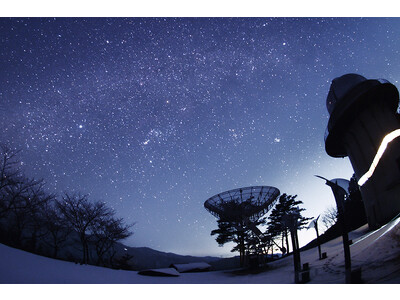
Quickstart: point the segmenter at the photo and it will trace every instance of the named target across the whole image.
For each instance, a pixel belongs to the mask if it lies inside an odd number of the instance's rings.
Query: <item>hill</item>
[[[131,264],[135,270],[141,270],[151,268],[164,268],[168,267],[172,264],[179,264],[197,262],[206,262],[211,264],[222,259],[217,257],[213,257],[209,256],[201,257],[185,255],[179,255],[174,253],[170,253],[158,251],[147,247],[129,247],[119,243],[116,247],[117,252],[117,256],[121,256],[126,253],[134,257],[129,261],[130,266]]]

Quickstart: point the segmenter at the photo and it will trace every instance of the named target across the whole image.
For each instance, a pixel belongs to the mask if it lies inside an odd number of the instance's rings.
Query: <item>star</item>
[[[216,226],[216,222],[204,209],[203,202],[212,195],[238,187],[254,185],[275,185],[280,191],[298,195],[310,215],[319,215],[334,199],[313,181],[313,174],[350,178],[353,172],[347,160],[333,161],[324,150],[324,133],[329,116],[325,106],[326,97],[332,79],[345,73],[358,72],[369,78],[383,78],[398,84],[398,55],[393,49],[400,48],[398,33],[400,19],[366,18],[45,18],[0,18],[0,109],[1,143],[20,150],[21,168],[26,176],[45,180],[48,189],[58,194],[67,191],[78,191],[115,208],[118,216],[136,223],[133,236],[126,241],[127,245],[156,247],[165,252],[175,247],[177,239],[186,253],[233,255],[227,247],[218,247],[210,233]],[[186,238],[171,239],[171,235]],[[195,247],[200,242],[204,248]]]

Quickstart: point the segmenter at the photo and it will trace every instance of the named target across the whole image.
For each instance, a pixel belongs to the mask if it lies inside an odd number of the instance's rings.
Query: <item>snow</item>
[[[215,271],[195,273],[180,273],[178,277],[156,277],[139,275],[136,271],[117,270],[62,261],[40,256],[0,244],[0,283],[14,283],[35,284],[40,283],[55,284],[92,284],[96,283],[105,284],[210,284],[271,284],[284,283],[289,284],[294,282],[293,263],[291,256],[269,263],[267,270],[256,274],[238,274],[231,271]],[[353,268],[362,267],[362,279],[367,283],[400,283],[400,218],[397,218],[374,232],[368,233],[366,226],[359,228],[348,235],[354,241],[350,248]],[[327,259],[318,260],[318,249],[314,248],[301,253],[301,263],[309,262],[311,283],[344,283],[344,269],[343,246],[340,237],[327,243],[322,245],[322,252],[327,252]]]

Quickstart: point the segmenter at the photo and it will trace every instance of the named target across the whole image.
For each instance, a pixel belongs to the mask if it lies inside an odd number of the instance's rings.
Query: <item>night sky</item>
[[[43,178],[49,191],[61,195],[65,191],[89,194],[90,199],[104,201],[129,223],[135,222],[134,235],[124,242],[129,246],[146,246],[163,251],[195,255],[230,255],[230,244],[220,248],[209,233],[217,227],[216,219],[204,209],[203,204],[209,197],[226,190],[253,185],[269,185],[277,187],[283,193],[295,194],[304,202],[305,216],[316,217],[335,202],[330,190],[314,173],[329,178],[350,178],[353,172],[348,159],[333,159],[325,153],[324,134],[329,116],[325,104],[331,80],[346,73],[358,73],[368,78],[385,78],[398,87],[400,76],[400,19],[364,18],[296,18],[32,18],[0,18],[0,142],[21,150],[20,157],[25,174],[30,177]],[[315,237],[315,231],[310,230],[300,234],[301,245]]]

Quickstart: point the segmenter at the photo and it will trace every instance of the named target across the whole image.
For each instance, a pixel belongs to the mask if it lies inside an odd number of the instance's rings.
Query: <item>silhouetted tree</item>
[[[134,225],[125,225],[122,218],[115,218],[114,211],[111,211],[109,215],[106,215],[96,219],[90,227],[92,236],[93,238],[97,256],[97,265],[104,264],[104,255],[110,251],[112,251],[113,247],[117,242],[126,238],[133,234],[128,230]]]
[[[41,180],[38,184],[31,188],[27,198],[25,201],[28,221],[26,230],[27,234],[26,238],[28,242],[27,247],[28,251],[36,252],[38,251],[37,247],[40,246],[40,242],[48,233],[46,226],[46,218],[44,213],[48,205],[55,202],[55,195],[49,193],[45,191],[44,183]]]
[[[281,235],[282,242],[282,246],[280,248],[282,254],[289,253],[289,244],[288,239],[289,229],[287,225],[284,221],[284,219],[291,211],[293,206],[297,205],[295,199],[297,196],[288,195],[285,193],[280,196],[278,201],[271,213],[269,217],[267,233],[269,233],[273,238]],[[286,249],[284,246],[284,242],[286,242]]]
[[[260,239],[255,237],[257,233],[261,235],[261,233],[258,229],[257,226],[265,223],[265,218],[262,218],[256,221],[251,222],[250,220],[242,219],[239,212],[237,220],[232,219],[228,220],[224,219],[220,219],[217,221],[218,225],[218,229],[213,230],[210,235],[217,235],[216,240],[219,246],[223,246],[225,244],[232,241],[235,245],[231,250],[231,252],[239,252],[240,258],[240,265],[244,267],[245,256],[246,250],[259,248],[259,245],[254,245],[255,241],[261,243]],[[231,205],[228,202],[227,205]]]
[[[121,257],[116,259],[115,258],[115,262],[114,267],[118,269],[127,270],[132,270],[132,266],[129,263],[129,261],[134,257],[127,252]]]
[[[322,223],[324,224],[325,230],[327,230],[335,224],[337,223],[338,212],[336,207],[332,206],[330,207],[328,207],[323,213],[321,219]]]
[[[52,248],[52,254],[53,258],[57,258],[59,250],[66,244],[67,240],[70,235],[72,231],[71,225],[64,219],[58,207],[54,202],[47,205],[43,212],[43,216],[45,220],[45,227],[48,233],[48,237],[42,241],[49,247]]]
[[[90,202],[86,196],[65,193],[61,200],[56,200],[55,196],[46,192],[43,181],[26,178],[19,169],[22,164],[17,158],[18,151],[13,150],[6,146],[0,144],[0,241],[19,248],[23,248],[29,251],[36,252],[44,245],[51,248],[53,257],[57,257],[60,248],[65,245],[69,235],[73,232],[77,232],[82,247],[83,263],[89,263],[89,241],[95,245],[98,258],[97,262],[102,264],[105,253],[109,253],[110,263],[115,253],[114,244],[132,234],[129,230],[133,225],[125,225],[122,218],[116,218],[115,213],[102,202]]]
[[[86,265],[89,261],[89,247],[90,227],[94,225],[97,221],[112,215],[112,211],[102,202],[97,202],[93,203],[89,201],[87,196],[85,194],[84,196],[76,194],[73,195],[65,194],[61,201],[57,201],[57,205],[63,217],[71,227],[78,233],[82,248],[82,255],[83,253],[82,263]]]
[[[297,195],[294,196],[290,196],[289,203],[289,208],[286,214],[284,215],[283,220],[284,225],[288,228],[290,233],[291,237],[293,252],[293,256],[295,276],[295,283],[299,283],[299,273],[301,269],[300,249],[299,244],[298,236],[297,231],[305,227],[306,225],[312,218],[307,218],[302,216],[301,212],[305,210],[304,208],[300,208],[299,205],[302,204],[302,201],[296,200]]]
[[[217,235],[216,240],[219,246],[223,246],[225,244],[229,242],[233,242],[238,245],[231,251],[233,252],[238,250],[241,254],[244,243],[244,233],[245,231],[242,224],[239,222],[235,222],[222,220],[218,220],[218,229],[213,230],[210,235]]]
[[[240,264],[242,267],[244,263],[245,245],[245,236],[249,233],[241,222],[237,222],[221,220],[218,220],[218,229],[213,230],[210,235],[217,235],[216,240],[219,246],[223,246],[225,244],[229,242],[233,242],[236,244],[231,250],[231,252],[239,252],[240,256]]]
[[[12,199],[9,195],[9,190],[20,181],[20,173],[18,167],[19,162],[17,158],[18,151],[13,150],[8,147],[4,145],[0,145],[0,201],[0,220],[5,217],[10,210],[13,204]]]
[[[35,252],[38,239],[44,234],[43,226],[42,209],[43,205],[52,200],[54,196],[45,193],[43,181],[41,180],[30,179],[22,175],[20,170],[21,162],[16,158],[19,151],[13,150],[3,144],[0,148],[0,228],[2,241],[19,248],[27,246],[24,240],[28,240],[27,249]]]
[[[289,252],[288,233],[290,233],[292,244],[294,262],[295,276],[295,282],[299,282],[298,274],[300,270],[300,264],[301,264],[298,238],[297,231],[305,226],[311,218],[306,218],[301,215],[301,212],[305,209],[298,206],[303,202],[296,199],[298,195],[288,195],[284,193],[280,197],[277,204],[271,212],[269,217],[267,233],[268,233],[273,237],[282,234],[282,249],[283,247],[283,240],[286,240],[287,251]]]
[[[53,197],[46,194],[43,189],[43,182],[30,179],[21,176],[13,185],[10,185],[5,188],[9,204],[9,210],[6,217],[7,229],[10,241],[15,247],[23,247],[24,232],[27,235],[29,227],[30,237],[26,239],[30,240],[29,250],[36,247],[36,238],[39,233],[39,229],[41,206]]]

